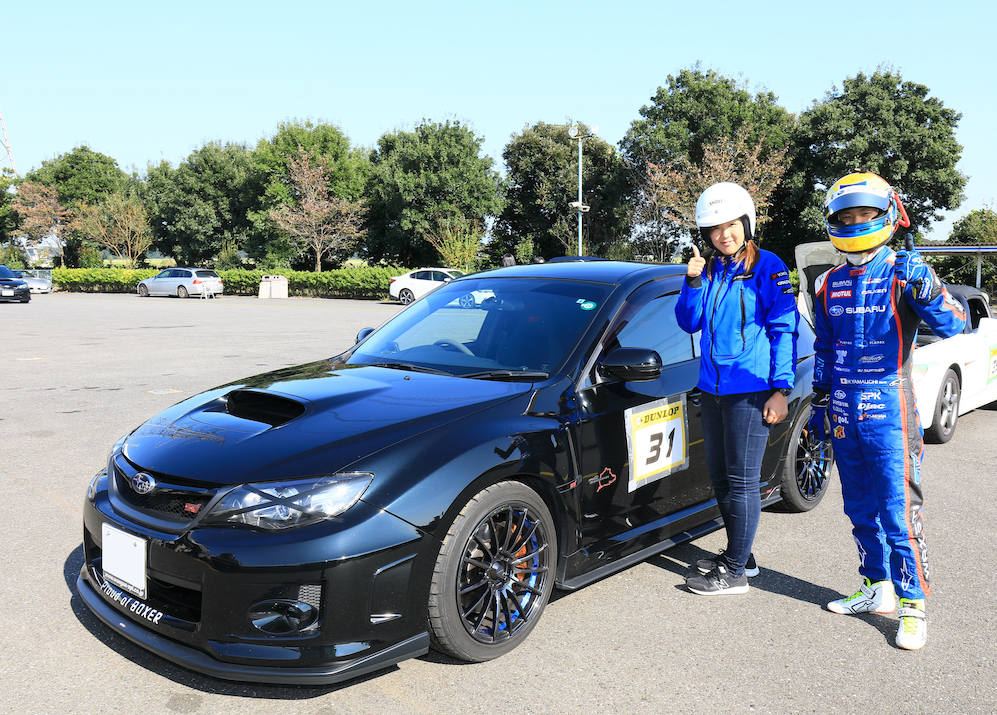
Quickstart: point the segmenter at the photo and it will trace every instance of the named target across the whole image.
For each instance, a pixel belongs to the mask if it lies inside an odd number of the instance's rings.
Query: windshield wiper
[[[548,379],[549,373],[540,371],[524,370],[494,370],[460,375],[461,378],[477,379],[504,379],[534,381],[540,381]]]
[[[452,373],[428,367],[402,362],[381,362],[377,363],[373,363],[372,366],[383,367],[393,369],[399,369],[430,374],[444,375],[453,377]]]

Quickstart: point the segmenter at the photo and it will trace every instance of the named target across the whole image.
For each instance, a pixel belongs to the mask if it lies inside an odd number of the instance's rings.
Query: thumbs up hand
[[[697,246],[693,245],[692,248],[693,252],[693,256],[687,264],[687,276],[691,278],[695,278],[700,276],[704,270],[706,261],[701,256]]]

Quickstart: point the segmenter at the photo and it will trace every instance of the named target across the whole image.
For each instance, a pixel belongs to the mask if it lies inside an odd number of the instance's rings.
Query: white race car
[[[967,315],[967,324],[962,333],[944,339],[934,335],[924,322],[920,325],[913,357],[912,375],[922,427],[929,442],[946,443],[954,436],[958,416],[997,400],[997,321],[991,308],[988,293],[976,288],[957,285],[947,285],[948,292],[963,305]],[[797,245],[796,260],[800,278],[799,310],[813,322],[812,286],[823,272],[844,261],[844,257],[829,241]]]

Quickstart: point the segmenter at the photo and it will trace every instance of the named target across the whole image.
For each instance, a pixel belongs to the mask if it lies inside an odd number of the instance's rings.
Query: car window
[[[976,330],[979,326],[980,320],[989,316],[989,312],[983,300],[977,297],[970,297],[968,301],[969,310],[968,317],[971,323],[971,329]]]
[[[404,363],[439,369],[454,375],[462,375],[487,371],[531,371],[552,372],[561,366],[591,324],[613,287],[604,284],[579,281],[489,277],[448,283],[411,306],[372,335],[345,360],[350,364]]]
[[[679,295],[677,291],[653,299],[638,309],[617,334],[616,341],[620,347],[632,347],[649,348],[658,352],[661,357],[663,365],[667,365],[694,359],[692,337],[678,326],[675,314],[675,308]]]
[[[172,269],[168,269],[160,272],[156,277],[157,279],[161,279],[170,277],[172,273]]]
[[[196,273],[197,277],[204,278],[208,278],[219,277],[215,271],[211,270],[197,270]]]
[[[418,271],[411,274],[411,278],[418,280],[431,280],[431,272],[427,271]]]
[[[14,274],[8,267],[4,266],[0,266],[0,278],[6,279],[10,279],[15,278]]]
[[[452,277],[446,273],[442,271],[432,271],[432,280],[439,282],[444,282],[448,280],[452,280]]]

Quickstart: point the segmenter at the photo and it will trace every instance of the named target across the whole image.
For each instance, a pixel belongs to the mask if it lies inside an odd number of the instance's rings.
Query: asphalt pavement
[[[494,662],[469,665],[432,653],[347,684],[323,687],[268,686],[213,680],[166,662],[121,639],[89,613],[74,589],[80,567],[83,493],[117,439],[160,410],[205,389],[249,375],[330,356],[349,346],[360,328],[377,326],[401,309],[395,304],[366,301],[226,297],[208,300],[55,293],[35,297],[30,304],[0,304],[0,483],[4,498],[0,535],[4,573],[0,583],[0,713],[299,713],[314,714],[503,713],[994,713],[997,709],[997,620],[989,593],[994,525],[991,491],[997,447],[997,409],[980,409],[961,417],[952,443],[925,447],[926,532],[933,578],[927,647],[916,653],[895,648],[896,614],[849,617],[829,613],[823,604],[858,588],[857,556],[835,478],[822,504],[808,515],[764,512],[754,547],[761,571],[745,596],[700,597],[683,587],[690,565],[724,545],[717,531],[573,593],[557,591],[537,628],[522,646]]]

